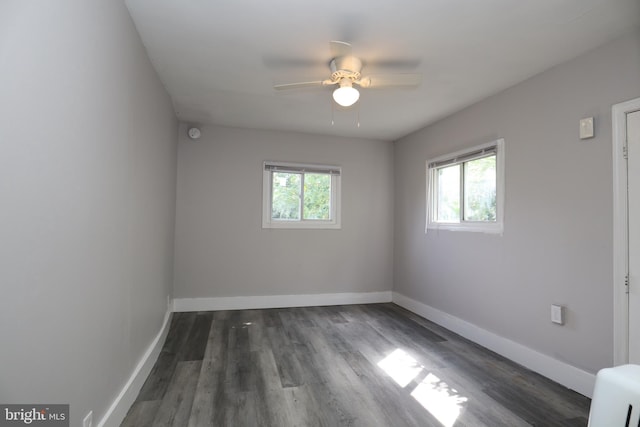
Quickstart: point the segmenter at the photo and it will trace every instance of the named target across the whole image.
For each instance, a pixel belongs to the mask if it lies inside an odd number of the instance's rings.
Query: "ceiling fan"
[[[363,76],[361,72],[364,64],[361,59],[352,55],[352,48],[349,43],[338,41],[330,41],[330,47],[332,58],[329,63],[331,73],[330,78],[323,80],[274,85],[275,90],[284,90],[311,87],[338,86],[333,92],[333,98],[338,105],[345,107],[350,107],[358,101],[360,94],[357,88],[398,87],[414,87],[419,85],[421,81],[421,74],[399,74]]]

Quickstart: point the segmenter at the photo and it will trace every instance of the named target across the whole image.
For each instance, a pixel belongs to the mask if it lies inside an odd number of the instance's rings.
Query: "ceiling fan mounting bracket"
[[[331,81],[338,82],[345,78],[355,81],[359,80],[361,76],[362,62],[360,59],[353,56],[345,56],[341,57],[337,57],[331,60],[329,64],[331,72]]]

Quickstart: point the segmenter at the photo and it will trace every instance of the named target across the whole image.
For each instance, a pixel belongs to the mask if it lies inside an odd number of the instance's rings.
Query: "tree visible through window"
[[[281,220],[298,220],[302,218],[306,220],[329,220],[331,203],[331,175],[318,173],[298,173],[274,172],[272,180],[272,219]]]
[[[504,156],[503,139],[448,156],[442,156],[427,163],[428,193],[427,228],[441,228],[445,229],[496,232],[502,232],[503,184]]]
[[[301,174],[291,173],[274,172],[272,182],[272,219],[287,220],[299,220],[301,216],[300,202],[301,198]]]
[[[304,195],[303,218],[310,220],[330,220],[331,192],[331,175],[327,174],[320,174],[310,173],[304,175]]]
[[[496,154],[490,156],[469,161],[464,163],[464,177],[465,181],[464,190],[464,220],[469,221],[495,221],[497,216],[496,189],[497,185]]]
[[[268,228],[339,228],[338,214],[340,169],[335,167],[312,165],[284,164],[265,162],[265,169],[263,198],[264,202],[263,227]]]

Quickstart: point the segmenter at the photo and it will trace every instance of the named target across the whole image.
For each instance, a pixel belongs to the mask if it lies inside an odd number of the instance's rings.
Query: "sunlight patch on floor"
[[[463,408],[463,404],[469,399],[459,395],[455,389],[450,388],[448,384],[431,373],[429,373],[412,392],[411,396],[415,399],[426,409],[445,427],[453,427]]]
[[[378,366],[384,370],[397,384],[404,388],[415,378],[419,375],[423,368],[417,361],[404,351],[400,349],[396,349],[384,359],[378,363]]]
[[[411,396],[436,418],[444,427],[454,427],[456,421],[460,415],[468,398],[460,395],[457,390],[452,388],[445,382],[432,373],[428,373],[424,379],[412,390]],[[387,374],[402,388],[406,387],[426,369],[415,360],[415,359],[402,349],[396,349],[377,364]]]

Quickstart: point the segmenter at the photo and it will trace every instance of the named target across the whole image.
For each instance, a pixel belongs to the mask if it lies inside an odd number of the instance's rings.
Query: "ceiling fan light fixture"
[[[357,102],[360,95],[358,90],[352,86],[352,82],[347,79],[345,79],[340,82],[340,87],[333,91],[333,98],[337,104],[343,107],[347,107],[351,106]]]

